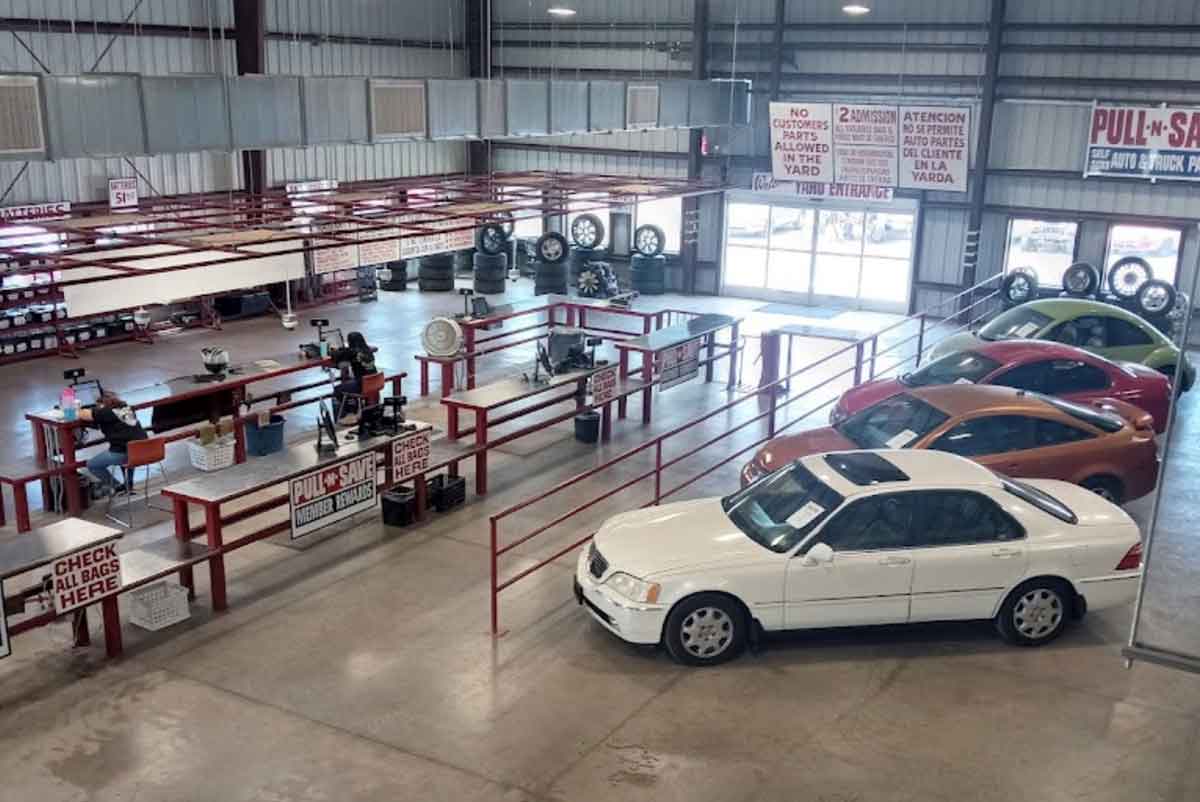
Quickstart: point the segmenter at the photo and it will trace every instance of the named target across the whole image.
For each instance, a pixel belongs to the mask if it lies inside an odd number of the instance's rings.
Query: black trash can
[[[600,413],[593,411],[587,411],[579,414],[574,418],[575,436],[579,442],[588,443],[598,443],[600,426]]]
[[[394,489],[383,493],[381,499],[382,519],[385,526],[403,527],[412,524],[415,519],[415,491],[402,485]]]

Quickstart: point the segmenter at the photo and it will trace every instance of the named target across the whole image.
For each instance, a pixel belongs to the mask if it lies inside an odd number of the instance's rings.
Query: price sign
[[[696,339],[680,345],[670,348],[663,352],[660,359],[659,369],[660,389],[664,390],[682,383],[689,381],[698,375],[699,367],[699,361],[700,339]]]
[[[431,451],[431,433],[428,429],[396,440],[393,444],[393,484],[397,484],[420,474],[424,473],[428,470]]]
[[[611,402],[615,398],[618,378],[618,369],[614,366],[597,372],[592,377],[592,389],[593,403],[598,406]]]
[[[122,586],[120,559],[116,549],[116,542],[112,541],[78,551],[55,560],[51,567],[53,586],[53,603],[56,614],[61,614],[96,602],[119,591]]]
[[[108,189],[110,210],[120,210],[138,207],[138,191],[136,178],[117,178],[108,180]]]

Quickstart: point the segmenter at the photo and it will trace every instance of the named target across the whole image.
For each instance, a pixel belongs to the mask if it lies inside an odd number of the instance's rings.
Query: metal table
[[[124,535],[120,530],[77,518],[70,518],[26,532],[0,537],[0,597],[3,597],[3,581],[47,565],[71,553],[120,539]],[[104,597],[98,602],[102,608],[107,653],[111,658],[121,653],[122,643],[117,598],[115,594]],[[43,625],[59,617],[51,610],[15,625],[9,630],[11,635]],[[86,606],[76,611],[75,642],[77,646],[87,646],[90,641],[86,617]]]

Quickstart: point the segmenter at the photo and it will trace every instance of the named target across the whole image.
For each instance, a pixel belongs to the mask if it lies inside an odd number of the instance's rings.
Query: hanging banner
[[[71,208],[71,203],[67,201],[40,203],[0,208],[0,220],[7,221],[39,219],[50,219],[63,217],[69,215]]]
[[[466,229],[426,235],[406,234],[400,241],[400,259],[409,259],[451,251],[465,250],[474,247],[474,229]],[[415,224],[425,228],[438,229],[461,228],[464,224],[463,219],[432,219],[429,215],[418,214],[400,215],[398,222]]]
[[[752,190],[756,192],[766,192],[786,194],[812,199],[843,199],[890,202],[894,199],[894,188],[890,186],[862,186],[847,184],[833,184],[799,181],[783,181],[776,179],[771,173],[757,172],[752,175]]]
[[[359,246],[354,244],[343,244],[309,251],[313,272],[319,275],[345,270],[352,270],[359,267]],[[351,224],[326,224],[318,227],[321,233],[343,234],[348,238],[358,237],[351,229]],[[332,245],[336,240],[313,238],[310,242],[312,246]]]
[[[317,470],[291,480],[289,497],[290,505],[291,539],[299,539],[327,526],[374,507],[378,500],[376,484],[376,453],[372,451]]]
[[[1093,104],[1083,176],[1112,176],[1133,178],[1193,181],[1200,181],[1200,109],[1172,107],[1142,107]]]
[[[786,103],[772,102],[769,107],[772,160],[772,171],[775,177],[784,180],[805,180],[829,183],[834,178],[832,144],[831,105],[819,103]]]
[[[69,611],[92,604],[119,591],[122,586],[120,559],[116,549],[116,540],[87,548],[59,558],[51,564],[51,575],[53,583],[53,604],[55,612],[60,615]]]
[[[368,238],[373,239],[393,234],[396,238],[361,243],[358,247],[358,261],[363,265],[381,265],[400,260],[400,250],[399,229],[382,230],[364,231],[359,233],[359,238]]]
[[[835,173],[834,183],[873,186],[895,186],[898,178],[898,109],[893,106],[850,104],[833,104],[833,138]]]
[[[899,187],[909,189],[966,192],[970,142],[970,109],[966,107],[926,106],[900,106],[900,166]]]

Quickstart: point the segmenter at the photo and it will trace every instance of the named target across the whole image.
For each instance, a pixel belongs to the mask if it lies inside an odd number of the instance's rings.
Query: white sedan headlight
[[[634,602],[650,604],[657,602],[661,587],[656,583],[649,583],[623,572],[615,572],[603,583],[616,592]]]

